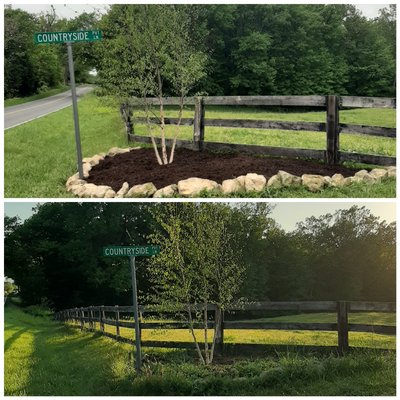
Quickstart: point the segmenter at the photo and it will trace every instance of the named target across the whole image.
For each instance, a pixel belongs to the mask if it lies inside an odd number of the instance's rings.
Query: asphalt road
[[[62,93],[43,99],[33,101],[19,105],[4,108],[4,128],[5,130],[28,122],[72,105],[72,98],[70,90]],[[82,86],[76,88],[78,98],[92,90],[94,88],[90,86]],[[71,117],[72,119],[72,112]]]

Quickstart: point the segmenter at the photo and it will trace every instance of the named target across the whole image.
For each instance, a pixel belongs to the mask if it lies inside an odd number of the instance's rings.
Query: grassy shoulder
[[[13,98],[4,100],[4,107],[6,107],[18,105],[23,104],[28,102],[45,98],[64,92],[70,89],[68,85],[63,85],[58,87],[50,89],[46,91],[30,96],[19,98]]]
[[[192,353],[165,349],[145,349],[143,372],[141,376],[136,376],[133,368],[132,347],[98,335],[63,326],[47,317],[34,316],[9,303],[5,308],[4,386],[6,396],[25,395],[81,395],[194,395],[342,395],[395,395],[395,368],[396,360],[394,352],[382,352],[374,350],[360,350],[340,358],[332,354],[306,354],[287,352],[259,358],[252,358],[245,355],[234,358],[217,359],[214,365],[207,367],[198,364]]]
[[[76,172],[76,154],[72,113],[70,106],[57,112],[8,130],[4,139],[4,187],[5,197],[11,198],[28,197],[46,198],[57,197],[73,197],[65,190],[65,181]],[[106,152],[112,147],[135,147],[137,143],[128,143],[123,125],[116,104],[110,104],[92,94],[87,94],[79,103],[79,109],[83,157],[89,157],[101,152]],[[234,128],[210,128],[206,131],[206,140],[235,143],[250,143],[260,145],[324,149],[326,140],[324,134],[316,132],[275,131]],[[395,180],[393,179],[374,186],[360,185],[337,189],[333,188],[314,194],[303,188],[295,189],[266,190],[253,196],[256,197],[395,197]],[[322,120],[326,114],[322,112],[306,113],[274,113],[257,109],[243,108],[234,110],[225,107],[218,110],[212,108],[209,112],[209,117],[227,118],[238,117],[291,120]],[[354,135],[341,135],[341,149],[388,155],[395,155],[395,139]],[[385,122],[388,127],[395,123],[395,110],[358,110],[346,110],[346,121],[379,125]],[[182,126],[180,136],[184,139],[191,139],[193,127]],[[148,135],[144,127],[139,125],[135,127],[137,134]],[[167,126],[167,136],[173,136],[174,127]],[[250,194],[235,194],[235,197],[254,197]]]

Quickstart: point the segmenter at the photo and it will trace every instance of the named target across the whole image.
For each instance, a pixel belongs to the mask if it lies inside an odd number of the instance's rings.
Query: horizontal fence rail
[[[396,313],[396,304],[384,302],[304,301],[297,302],[289,301],[287,302],[259,302],[231,305],[223,311],[215,305],[208,305],[208,310],[214,315],[214,320],[207,321],[207,327],[214,330],[217,339],[216,343],[221,352],[226,347],[224,343],[224,331],[231,330],[279,330],[302,331],[332,331],[338,333],[338,343],[337,350],[341,354],[349,349],[349,332],[362,332],[389,335],[396,335],[396,326],[348,323],[348,312],[379,312]],[[89,306],[91,307],[75,308],[57,312],[54,316],[56,320],[78,324],[83,329],[95,330],[97,323],[102,333],[115,339],[134,344],[133,338],[129,339],[120,336],[120,328],[126,328],[134,330],[133,313],[133,306]],[[223,315],[248,311],[293,311],[297,313],[304,312],[331,312],[336,314],[336,322],[332,323],[268,322],[250,321],[237,321],[227,320]],[[185,307],[170,309],[152,305],[153,306],[139,306],[140,318],[140,332],[144,329],[189,329],[189,324],[185,322],[170,321],[154,322],[150,321],[142,322],[143,313],[169,313],[184,312]],[[193,343],[168,341],[142,341],[142,346],[153,347],[182,348],[193,348]],[[192,326],[196,329],[204,329],[204,323],[194,322]],[[201,305],[191,305],[192,311],[200,311],[205,308]],[[105,326],[115,327],[115,334],[106,331]],[[219,318],[215,318],[218,312]],[[220,321],[216,325],[215,320]]]
[[[347,108],[396,108],[396,99],[390,98],[343,96],[214,96],[210,97],[189,97],[182,100],[185,105],[194,105],[194,118],[165,118],[165,125],[174,125],[193,126],[193,140],[178,140],[177,147],[193,150],[225,151],[268,156],[304,158],[323,160],[328,164],[334,165],[342,161],[349,161],[369,164],[390,166],[396,164],[396,157],[340,151],[339,142],[340,133],[368,135],[381,137],[396,138],[396,128],[350,124],[340,123],[340,110]],[[205,127],[242,128],[274,130],[322,132],[326,134],[326,150],[321,150],[249,145],[205,141]],[[224,119],[206,118],[206,112],[207,106],[272,106],[295,107],[320,107],[326,109],[326,122],[304,122],[240,119]],[[145,101],[148,105],[160,105],[160,98],[141,99],[135,98],[130,101],[130,105],[125,104],[121,105],[121,114],[126,126],[128,140],[145,143],[151,143],[151,137],[134,134],[134,123],[143,124],[148,122],[152,124],[160,124],[160,119],[156,117],[147,118],[141,117],[132,119],[132,105],[137,106],[144,105]],[[168,97],[162,99],[164,105],[180,105],[182,99],[175,97]],[[169,140],[166,146],[171,146],[173,141]]]

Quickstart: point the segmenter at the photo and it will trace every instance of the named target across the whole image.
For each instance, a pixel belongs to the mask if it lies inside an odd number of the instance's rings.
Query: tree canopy
[[[395,96],[396,58],[396,5],[381,9],[377,18],[367,20],[353,4],[208,4],[204,5],[153,5],[113,5],[106,14],[83,14],[71,20],[62,19],[53,13],[34,15],[18,9],[5,8],[4,22],[5,28],[4,44],[5,52],[5,97],[28,95],[67,80],[64,46],[35,46],[32,39],[34,31],[50,31],[101,28],[104,35],[103,43],[82,43],[74,46],[78,69],[77,78],[83,79],[89,68],[96,67],[103,78],[101,84],[108,90],[116,85],[126,93],[134,93],[138,86],[149,82],[140,80],[139,71],[145,71],[155,54],[162,66],[172,65],[153,51],[142,51],[150,42],[141,41],[137,31],[140,27],[152,33],[154,49],[167,46],[174,50],[182,68],[201,77],[196,71],[200,61],[187,52],[208,54],[206,73],[197,84],[186,86],[194,92],[201,92],[210,95],[287,95],[330,94],[362,96]],[[173,83],[177,84],[176,76],[188,78],[174,67],[173,74],[165,74],[164,95],[174,92]],[[164,34],[172,23],[176,29],[174,40]],[[191,43],[191,47],[182,47],[179,38],[185,38],[185,43]],[[179,10],[178,14],[170,16],[172,8]],[[179,24],[174,18],[179,14]]]
[[[227,213],[226,233],[230,238],[231,248],[237,247],[244,266],[243,281],[234,299],[244,298],[250,301],[275,300],[338,300],[395,301],[395,224],[382,221],[363,207],[356,207],[331,214],[306,219],[292,232],[285,232],[270,215],[271,209],[268,204],[239,203],[222,209]],[[154,214],[154,208],[163,207],[162,203],[158,204],[100,203],[48,203],[40,206],[32,217],[23,222],[5,217],[5,275],[13,279],[25,304],[39,304],[44,299],[57,309],[100,304],[130,304],[131,284],[127,259],[122,258],[104,258],[101,251],[103,246],[112,245],[146,244],[155,233],[162,234],[162,227]],[[154,294],[154,283],[149,273],[146,257],[138,261],[138,284],[141,301],[149,301],[149,295]]]

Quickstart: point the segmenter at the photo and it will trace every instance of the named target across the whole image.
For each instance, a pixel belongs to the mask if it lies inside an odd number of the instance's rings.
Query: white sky
[[[84,12],[91,12],[95,11],[105,13],[107,9],[108,5],[106,4],[52,4],[55,8],[57,14],[61,17],[69,18],[73,18],[78,15]],[[376,2],[376,4],[355,4],[362,12],[366,17],[371,18],[378,16],[378,11],[383,8],[388,7],[389,4],[382,3]],[[51,10],[51,4],[12,4],[12,8],[20,8],[27,11],[31,13],[39,13],[49,11]]]
[[[292,231],[295,227],[297,222],[303,221],[308,217],[313,216],[317,217],[329,213],[333,213],[337,210],[342,209],[348,209],[354,205],[365,206],[373,214],[388,222],[392,222],[396,220],[396,207],[394,201],[378,202],[365,202],[343,201],[338,200],[332,201],[324,201],[318,200],[318,202],[312,201],[303,202],[299,201],[293,202],[270,202],[276,206],[271,215],[286,231]],[[33,202],[9,202],[5,201],[5,214],[8,216],[18,216],[23,220],[32,215],[32,209],[39,203]]]

